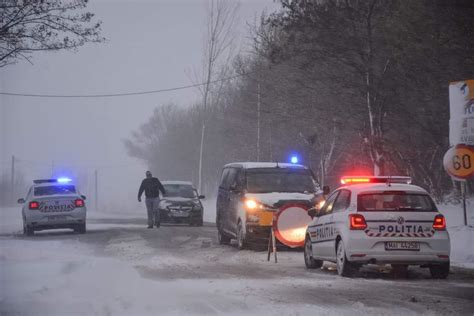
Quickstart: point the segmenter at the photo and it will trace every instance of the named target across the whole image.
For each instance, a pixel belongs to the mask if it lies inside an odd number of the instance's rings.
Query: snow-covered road
[[[332,264],[326,264],[321,270],[309,271],[305,269],[301,251],[280,251],[279,263],[267,262],[265,251],[238,251],[235,246],[218,246],[215,226],[209,223],[203,227],[174,226],[170,225],[151,230],[145,228],[144,214],[120,215],[90,213],[87,234],[78,235],[66,230],[37,232],[34,237],[24,237],[21,233],[21,220],[18,209],[2,209],[0,229],[0,315],[178,315],[199,314],[260,315],[308,315],[321,314],[342,315],[391,314],[471,314],[474,309],[474,270],[455,267],[447,280],[432,280],[427,269],[410,268],[408,279],[394,279],[390,271],[375,266],[364,268],[354,280],[338,277]]]

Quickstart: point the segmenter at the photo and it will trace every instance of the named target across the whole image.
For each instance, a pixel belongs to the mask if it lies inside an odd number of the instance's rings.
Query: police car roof
[[[361,183],[363,184],[358,184],[344,185],[338,188],[339,189],[345,188],[357,194],[364,193],[374,192],[389,191],[400,191],[413,193],[417,193],[428,194],[426,190],[418,186],[410,184],[400,183],[391,183],[390,185],[386,183]]]
[[[169,180],[165,180],[167,181],[162,181],[162,184],[165,185],[165,184],[172,185],[189,185],[193,186],[193,183],[190,181],[185,181]]]
[[[235,163],[230,163],[225,165],[224,168],[229,167],[240,167],[245,169],[266,168],[278,168],[276,167],[285,168],[292,168],[303,169],[307,169],[307,167],[303,165],[297,164],[286,163],[266,162],[233,162]]]

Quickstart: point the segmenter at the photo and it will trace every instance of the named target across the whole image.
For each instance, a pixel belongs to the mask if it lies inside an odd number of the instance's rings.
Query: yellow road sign
[[[452,177],[460,179],[468,179],[474,176],[474,146],[462,145],[456,145],[458,146],[451,147],[446,153],[443,159],[444,168]]]

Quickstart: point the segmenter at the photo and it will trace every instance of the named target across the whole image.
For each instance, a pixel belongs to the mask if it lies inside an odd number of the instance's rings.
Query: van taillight
[[[353,230],[363,230],[367,228],[367,224],[365,219],[363,215],[359,214],[351,214],[349,215],[350,229]]]
[[[433,224],[433,229],[440,231],[442,231],[446,230],[446,221],[444,216],[440,214],[435,216]]]
[[[39,208],[39,203],[35,201],[33,201],[29,203],[29,209],[34,210],[40,209]]]
[[[75,205],[75,207],[84,207],[84,200],[80,199],[76,199],[74,203]]]

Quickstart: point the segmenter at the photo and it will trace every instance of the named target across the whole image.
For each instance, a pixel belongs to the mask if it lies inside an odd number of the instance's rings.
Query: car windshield
[[[166,192],[165,197],[175,197],[192,198],[196,197],[195,191],[191,185],[175,184],[164,184],[164,187]]]
[[[309,169],[283,168],[263,168],[259,169],[247,169],[247,189],[249,193],[260,193],[283,192],[316,192],[316,184]]]
[[[53,185],[51,186],[45,186],[35,187],[34,190],[34,195],[37,196],[58,195],[76,194],[76,190],[74,185]]]
[[[361,211],[428,211],[426,212],[436,211],[436,207],[430,196],[424,194],[420,194],[400,192],[380,192],[382,193],[360,194],[358,197],[358,210]]]

